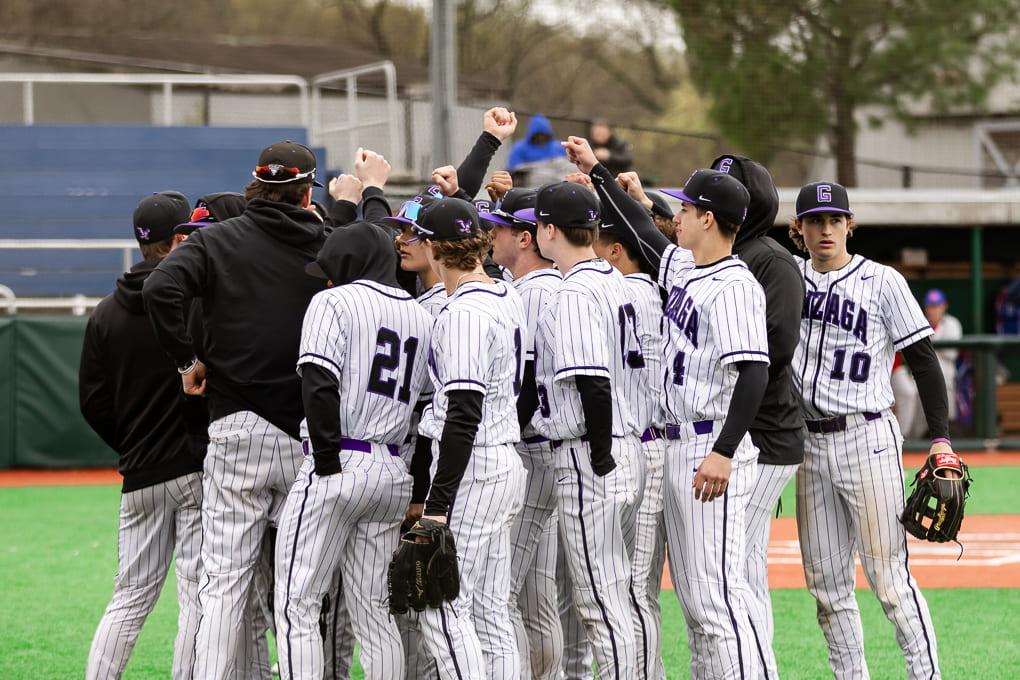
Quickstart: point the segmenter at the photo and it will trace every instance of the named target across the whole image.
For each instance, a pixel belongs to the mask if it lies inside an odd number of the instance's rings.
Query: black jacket
[[[730,172],[747,187],[751,198],[747,216],[736,238],[733,250],[747,265],[764,290],[766,298],[766,320],[770,362],[768,385],[759,411],[749,431],[755,444],[760,449],[759,462],[769,464],[796,464],[804,459],[804,425],[798,399],[793,390],[791,362],[799,339],[801,304],[804,294],[804,283],[793,256],[776,241],[767,235],[774,224],[779,204],[778,194],[767,170],[759,163],[741,156],[728,156],[734,159]],[[710,167],[716,167],[718,159]]]
[[[607,168],[614,177],[620,173],[630,171],[633,164],[633,151],[631,145],[627,142],[612,134],[605,144],[591,144],[593,150],[604,149],[608,150],[610,155],[608,159],[600,162]]]
[[[142,285],[158,263],[143,260],[117,281],[115,292],[103,299],[95,309],[86,327],[79,373],[80,409],[86,421],[119,456],[118,468],[123,477],[123,492],[129,492],[202,470],[202,450],[193,447],[189,438],[188,418],[193,419],[192,427],[205,428],[204,404],[199,400],[187,401],[181,390],[181,381],[173,363],[160,348],[143,306]]]
[[[202,301],[210,417],[214,420],[242,410],[252,410],[297,440],[302,413],[300,381],[295,369],[304,313],[312,296],[324,288],[324,282],[306,274],[305,265],[314,260],[324,240],[324,224],[313,212],[291,205],[252,199],[241,216],[198,231],[166,258],[146,281],[143,292],[150,319],[162,346],[178,366],[186,364],[194,355],[184,316],[186,301],[200,296]]]

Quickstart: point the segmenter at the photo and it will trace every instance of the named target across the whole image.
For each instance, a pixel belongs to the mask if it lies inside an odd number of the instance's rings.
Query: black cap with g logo
[[[799,218],[806,214],[820,212],[828,212],[852,215],[849,205],[849,201],[846,189],[840,184],[829,181],[820,181],[806,185],[801,188],[796,201],[796,216]]]

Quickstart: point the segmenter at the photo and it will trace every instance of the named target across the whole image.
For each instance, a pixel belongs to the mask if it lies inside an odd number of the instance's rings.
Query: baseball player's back
[[[315,295],[306,313],[297,365],[302,376],[304,405],[307,415],[301,429],[307,455],[281,514],[276,559],[277,581],[276,610],[281,672],[283,678],[321,678],[323,659],[318,627],[320,605],[338,567],[342,573],[344,594],[356,636],[361,642],[361,659],[368,678],[390,678],[403,674],[404,662],[400,632],[386,610],[386,570],[411,494],[411,480],[398,446],[405,439],[414,407],[427,380],[427,354],[432,324],[431,316],[395,283],[396,259],[386,234],[374,225],[359,222],[330,237],[315,263],[330,280],[343,284]]]

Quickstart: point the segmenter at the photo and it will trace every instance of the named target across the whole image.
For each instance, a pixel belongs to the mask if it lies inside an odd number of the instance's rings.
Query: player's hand
[[[594,150],[595,157],[601,162],[606,162],[611,156],[610,150],[604,147],[600,147],[599,149]]]
[[[424,503],[410,503],[405,513],[404,523],[405,529],[410,529],[417,521],[421,519],[424,511]]]
[[[503,170],[494,172],[488,183],[486,184],[485,188],[492,202],[499,202],[513,186],[512,178],[509,172]]]
[[[651,209],[653,204],[644,191],[639,177],[636,172],[625,172],[617,175],[616,180],[617,184],[628,193],[629,196],[641,204],[647,209]]]
[[[331,197],[337,201],[345,200],[356,204],[361,201],[363,186],[362,180],[355,176],[347,174],[342,174],[330,181],[328,190]]]
[[[432,520],[439,523],[443,524],[447,524],[447,516],[443,515],[426,515],[420,519],[425,519]]]
[[[494,107],[485,112],[483,120],[483,130],[491,134],[501,141],[503,141],[513,136],[517,126],[517,119],[515,113],[503,107]]]
[[[576,172],[565,176],[564,179],[565,181],[579,184],[587,188],[594,193],[596,192],[592,181],[589,175],[581,172]]]
[[[727,488],[732,468],[732,460],[716,452],[711,452],[703,461],[694,477],[692,485],[695,499],[704,502],[710,502],[723,495]]]
[[[382,189],[388,179],[391,169],[389,162],[380,154],[370,150],[359,148],[355,155],[355,172],[365,188],[374,186]]]
[[[576,165],[581,172],[589,174],[598,161],[587,139],[580,137],[570,136],[567,140],[561,143],[567,154],[568,160]]]
[[[196,361],[194,368],[190,372],[181,375],[183,390],[186,395],[201,396],[205,396],[206,386],[206,376],[207,370],[205,365],[200,361]]]
[[[431,178],[433,183],[437,185],[444,196],[452,197],[459,191],[459,186],[456,168],[450,165],[434,169]]]

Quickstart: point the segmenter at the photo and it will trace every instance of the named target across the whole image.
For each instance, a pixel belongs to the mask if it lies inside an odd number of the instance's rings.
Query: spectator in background
[[[898,357],[891,377],[897,417],[904,438],[922,437],[926,429],[926,423],[921,409],[917,388],[908,368]],[[928,321],[934,330],[933,341],[958,339],[962,337],[962,325],[957,318],[947,313],[948,303],[944,293],[938,289],[931,289],[926,294],[924,300],[924,311]],[[946,384],[950,421],[957,419],[956,389],[956,365],[958,354],[958,349],[938,349],[937,353]]]
[[[513,172],[523,165],[547,161],[566,156],[565,152],[560,142],[554,138],[551,124],[548,118],[541,114],[535,114],[530,120],[525,139],[517,141],[511,148],[507,163],[507,170]]]
[[[603,119],[594,119],[590,127],[589,141],[597,159],[611,172],[614,177],[620,173],[630,171],[633,164],[633,152],[630,144],[614,135],[607,120]]]

